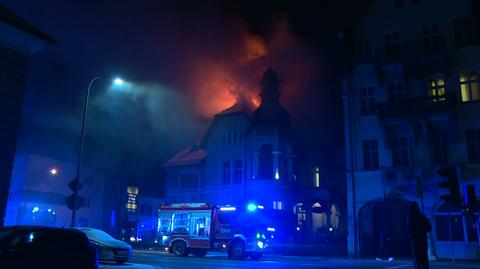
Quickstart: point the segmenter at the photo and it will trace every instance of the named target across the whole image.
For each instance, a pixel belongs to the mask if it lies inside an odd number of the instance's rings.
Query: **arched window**
[[[272,179],[273,177],[273,156],[272,154],[273,148],[271,145],[267,144],[263,144],[260,148],[259,152],[258,171],[258,175],[259,179]]]
[[[325,211],[325,207],[320,204],[320,203],[317,202],[312,205],[312,230],[314,233],[319,231],[319,229],[326,227],[327,227],[328,222],[327,217],[327,215]]]
[[[330,219],[330,223],[333,229],[338,229],[339,221],[339,214],[337,206],[334,204],[332,204],[331,209]]]

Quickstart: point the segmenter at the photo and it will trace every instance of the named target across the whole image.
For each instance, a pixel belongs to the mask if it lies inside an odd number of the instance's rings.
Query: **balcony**
[[[396,102],[378,103],[377,107],[379,118],[385,120],[387,119],[415,117],[432,115],[441,114],[446,114],[453,112],[456,102],[456,95],[443,95],[445,96],[433,97],[409,98]]]
[[[424,185],[434,182],[435,177],[435,172],[438,167],[393,167],[391,168],[385,168],[381,170],[382,183],[387,186],[393,187],[397,186],[416,186],[416,177],[419,177]]]
[[[366,62],[374,64],[380,77],[383,77],[383,67],[389,65],[401,64],[405,68],[406,72],[417,77],[418,79],[422,79],[431,74],[446,73],[450,73],[450,65],[447,46],[444,37],[440,35],[431,36],[412,41],[389,44],[382,46],[372,48],[372,56],[370,60]],[[364,60],[360,62],[365,62]]]

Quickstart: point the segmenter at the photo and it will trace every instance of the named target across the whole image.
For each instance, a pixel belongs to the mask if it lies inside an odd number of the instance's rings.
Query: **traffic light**
[[[452,205],[460,207],[461,205],[461,199],[458,180],[457,171],[455,166],[449,165],[436,171],[438,175],[447,179],[447,181],[442,182],[438,183],[439,188],[444,188],[448,190],[450,194],[442,195],[439,197],[444,201],[451,203]]]
[[[466,209],[467,212],[474,213],[477,209],[477,203],[475,190],[475,186],[471,184],[466,184],[464,187],[464,202]]]

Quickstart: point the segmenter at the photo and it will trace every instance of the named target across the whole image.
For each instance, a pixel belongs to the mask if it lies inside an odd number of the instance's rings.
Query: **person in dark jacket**
[[[410,205],[408,215],[408,229],[410,237],[412,241],[412,246],[414,261],[415,269],[429,269],[428,250],[427,235],[432,229],[430,222],[426,216],[421,212],[417,203],[413,201]]]

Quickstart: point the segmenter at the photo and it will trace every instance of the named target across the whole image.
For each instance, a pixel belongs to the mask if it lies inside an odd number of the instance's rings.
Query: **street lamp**
[[[86,92],[81,130],[79,150],[78,154],[77,165],[76,176],[74,180],[69,186],[73,186],[74,196],[73,202],[71,222],[71,227],[75,227],[78,197],[78,193],[80,184],[80,172],[82,164],[85,138],[86,127],[90,92],[92,85],[95,81],[103,77],[104,76],[97,75],[91,79]],[[113,79],[113,83],[118,86],[120,86],[125,82],[119,77]]]
[[[116,77],[113,81],[115,85],[119,86],[123,85],[124,81],[122,79],[117,77],[117,79]]]

